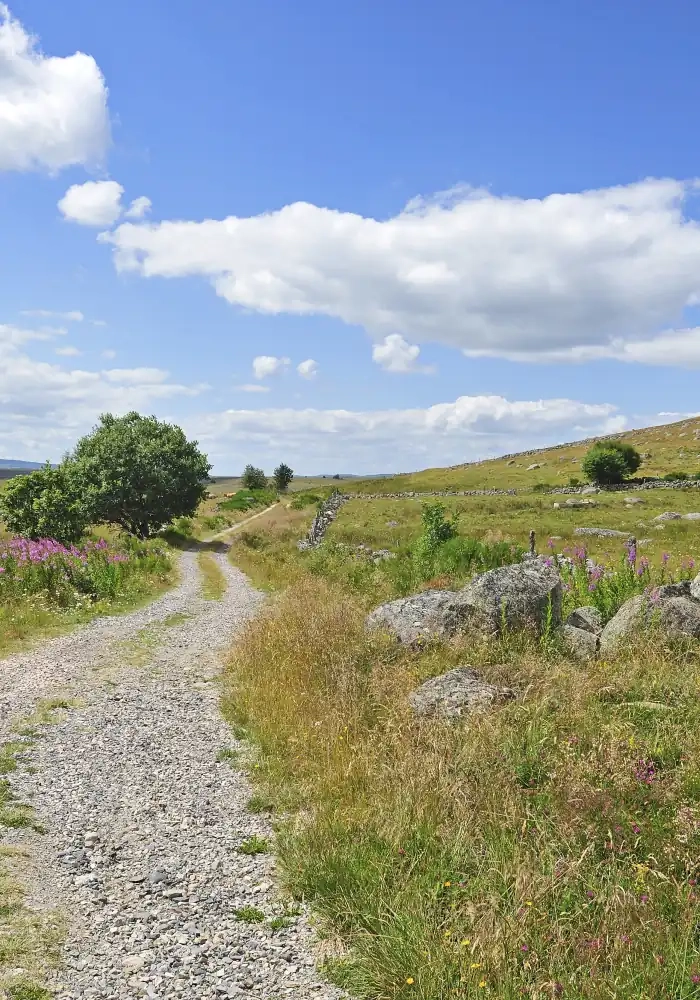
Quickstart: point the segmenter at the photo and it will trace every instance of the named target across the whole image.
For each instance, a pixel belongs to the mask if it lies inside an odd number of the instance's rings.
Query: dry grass
[[[294,817],[282,825],[277,845],[290,889],[311,901],[330,935],[340,935],[348,954],[328,966],[333,977],[367,1000],[550,997],[684,1000],[698,995],[699,969],[697,940],[700,837],[700,663],[696,652],[650,641],[618,661],[579,666],[526,638],[437,647],[415,655],[363,630],[366,602],[323,580],[298,576],[296,586],[275,600],[268,614],[251,624],[231,654],[225,709],[261,748],[253,774],[264,797]],[[519,701],[458,726],[414,719],[405,696],[420,680],[465,662],[477,665],[486,679],[513,685],[523,693]]]
[[[221,600],[226,592],[227,586],[226,578],[213,555],[210,552],[202,551],[198,555],[198,564],[201,575],[202,585],[202,593],[205,599],[210,600]]]

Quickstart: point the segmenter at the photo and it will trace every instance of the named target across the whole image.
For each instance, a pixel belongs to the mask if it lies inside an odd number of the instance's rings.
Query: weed
[[[216,757],[216,761],[220,763],[227,762],[232,764],[235,764],[238,759],[238,751],[231,748],[222,748],[217,751]]]
[[[269,852],[269,844],[267,840],[256,835],[253,835],[238,846],[238,853],[251,856]]]
[[[30,981],[16,981],[6,987],[5,992],[8,1000],[51,1000],[52,995],[50,991],[39,985]]]
[[[205,599],[210,600],[221,600],[226,593],[227,585],[227,581],[225,576],[218,563],[212,554],[207,552],[200,552],[198,555],[198,563],[202,579],[202,594]]]
[[[265,915],[263,911],[253,906],[245,906],[233,911],[233,918],[241,922],[250,923],[259,923],[265,921]]]
[[[251,813],[258,814],[272,812],[274,809],[274,805],[269,796],[265,796],[260,794],[254,794],[249,799],[246,805],[247,810]]]

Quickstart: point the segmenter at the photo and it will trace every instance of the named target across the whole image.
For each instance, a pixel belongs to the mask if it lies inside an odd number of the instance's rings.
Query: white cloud
[[[307,359],[297,364],[297,371],[300,376],[308,380],[311,380],[315,378],[318,372],[318,363],[312,359]]]
[[[280,358],[272,356],[258,356],[254,358],[252,366],[255,378],[261,379],[278,374],[284,370],[291,362],[289,358],[285,357]]]
[[[188,428],[202,443],[221,471],[237,468],[254,454],[257,462],[268,465],[282,455],[296,467],[308,471],[369,473],[407,470],[455,463],[597,434],[612,433],[625,428],[626,420],[612,404],[591,404],[565,399],[530,401],[511,401],[499,396],[465,396],[450,402],[424,408],[365,411],[271,408],[259,410],[232,409],[189,419]]]
[[[96,327],[105,327],[108,325],[106,321],[100,319],[96,319],[91,321],[91,324]]]
[[[112,225],[120,216],[122,210],[121,199],[124,189],[120,184],[112,180],[105,181],[88,181],[84,183],[72,185],[58,203],[58,208],[67,220],[83,225],[100,227]]]
[[[113,359],[117,356],[117,352],[112,349],[106,349],[101,352],[101,356],[106,359]]]
[[[72,164],[92,164],[101,161],[109,142],[109,122],[105,81],[93,57],[80,52],[65,57],[47,56],[40,51],[37,41],[27,33],[19,21],[12,17],[7,6],[0,2],[0,170],[21,170],[46,169],[52,172]]]
[[[372,357],[373,361],[389,372],[400,373],[412,373],[431,374],[435,372],[435,367],[418,364],[417,360],[421,349],[416,345],[411,345],[399,334],[394,333],[386,336],[382,342],[373,346]]]
[[[76,347],[71,345],[65,345],[67,346],[56,348],[55,353],[60,356],[71,357],[75,357],[80,356],[82,352]]]
[[[152,206],[151,200],[145,196],[140,196],[133,200],[124,214],[126,218],[133,219],[139,219],[145,216],[150,210]]]
[[[153,407],[181,397],[198,395],[204,387],[183,385],[171,381],[168,372],[152,368],[89,371],[36,360],[27,353],[26,346],[33,342],[53,340],[56,333],[44,330],[28,330],[0,324],[0,454],[11,454],[32,459],[57,458],[74,443],[78,436],[90,429],[101,412],[123,413],[133,409],[152,412]]]
[[[21,315],[29,317],[50,318],[56,318],[73,322],[82,322],[85,318],[83,312],[76,310],[65,312],[59,312],[42,309],[36,309],[34,310],[22,310]]]
[[[200,275],[210,280],[218,294],[237,306],[266,313],[323,314],[366,328],[376,341],[397,332],[414,344],[435,342],[486,355],[577,360],[577,351],[615,351],[626,361],[630,355],[618,345],[648,343],[661,330],[678,326],[686,306],[700,293],[700,225],[684,214],[684,200],[698,188],[696,182],[651,179],[624,186],[527,200],[463,188],[431,201],[414,200],[404,211],[384,222],[299,202],[260,216],[196,222],[176,221],[137,225],[127,223],[100,238],[113,245],[117,269],[167,277]]]
[[[254,384],[242,384],[234,386],[234,390],[238,391],[252,393],[265,393],[270,391],[270,386],[259,384],[252,383]]]

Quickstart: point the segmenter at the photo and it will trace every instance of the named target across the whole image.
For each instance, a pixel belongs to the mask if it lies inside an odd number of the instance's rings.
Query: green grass
[[[229,763],[233,766],[237,762],[239,755],[235,749],[229,748],[221,748],[216,755],[217,762],[222,763],[224,762]]]

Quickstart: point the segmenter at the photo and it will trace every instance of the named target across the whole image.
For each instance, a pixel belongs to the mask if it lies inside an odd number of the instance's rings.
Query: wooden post
[[[536,549],[535,532],[533,528],[529,534],[530,555],[534,557],[536,554]]]

